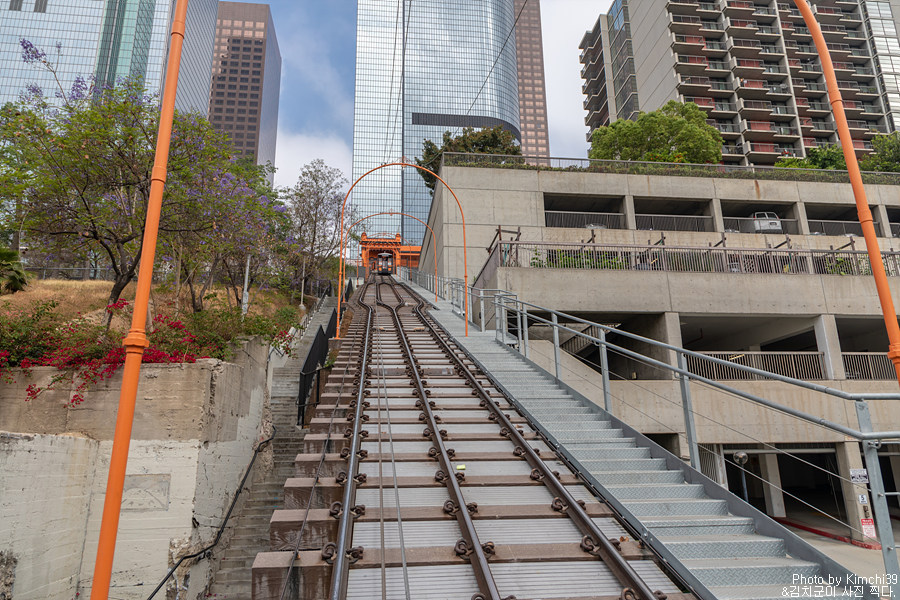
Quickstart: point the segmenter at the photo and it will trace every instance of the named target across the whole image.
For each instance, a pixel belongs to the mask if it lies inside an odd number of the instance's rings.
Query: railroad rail
[[[570,466],[426,312],[427,301],[389,277],[373,277],[355,296],[354,316],[332,374],[353,386],[327,387],[306,437],[307,453],[297,456],[298,477],[286,481],[286,510],[276,511],[270,526],[273,548],[291,550],[290,563],[254,564],[254,598],[457,598],[477,600],[572,599],[686,600],[694,597],[607,504],[597,499]],[[599,455],[634,445],[628,438],[609,438],[591,444]]]

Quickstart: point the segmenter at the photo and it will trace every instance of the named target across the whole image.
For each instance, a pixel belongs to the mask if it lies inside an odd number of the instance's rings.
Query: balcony
[[[697,2],[689,0],[667,0],[666,5],[668,12],[674,15],[694,15],[697,11]]]
[[[710,81],[710,87],[707,93],[711,96],[721,98],[727,98],[731,96],[733,92],[733,87],[731,83],[726,80],[716,79]]]
[[[723,158],[729,158],[733,159],[738,158],[743,158],[744,154],[743,146],[740,144],[735,144],[733,145],[723,145],[722,152]]]
[[[727,74],[731,69],[731,65],[727,62],[723,61],[715,61],[709,60],[707,67],[707,71],[717,71],[720,73],[710,73],[711,75],[714,74],[723,76]]]
[[[714,110],[717,104],[713,98],[700,96],[701,97],[693,96],[684,96],[684,102],[686,103],[691,102],[702,108]]]
[[[760,54],[761,44],[758,40],[752,40],[736,38],[731,40],[730,49],[732,56],[739,57],[744,57],[755,58]]]
[[[742,99],[753,99],[762,100],[766,99],[768,94],[766,81],[762,80],[739,78],[734,81],[735,90]]]
[[[791,97],[791,86],[785,83],[778,83],[767,81],[766,84],[766,92],[769,97],[782,98],[786,99]]]
[[[777,26],[759,25],[757,32],[757,37],[764,39],[768,41],[773,41],[781,37],[781,32]]]
[[[675,215],[643,214],[635,214],[637,230],[665,231],[681,231],[710,232],[714,231],[713,220],[711,216]]]
[[[866,44],[867,40],[864,34],[859,31],[855,31],[847,30],[844,35],[842,41],[853,46],[858,46]]]
[[[701,51],[705,45],[705,38],[701,36],[676,34],[672,44],[673,50],[677,53],[685,53],[689,54]]]
[[[896,372],[893,364],[886,353],[868,352],[842,352],[841,354],[846,378],[854,380],[879,380],[892,381],[896,379]]]
[[[795,93],[807,97],[821,97],[827,94],[827,90],[825,84],[823,83],[813,81],[803,80],[803,83],[799,83],[795,81],[792,81]]]
[[[678,85],[678,89],[682,94],[693,93],[702,93],[708,90],[710,86],[710,80],[708,77],[694,76],[690,76],[686,77],[682,77]]]
[[[817,61],[799,61],[799,70],[798,74],[802,77],[812,77],[822,74],[822,69],[820,65]]]
[[[597,229],[625,229],[624,213],[580,212],[555,211],[545,210],[545,223],[546,227],[560,228]]]
[[[794,37],[805,38],[811,38],[811,34],[807,27],[803,26],[799,26],[795,25],[793,28],[792,34]]]
[[[771,102],[766,100],[742,100],[741,112],[741,116],[748,119],[758,118],[768,118],[772,110],[773,106]]]
[[[717,58],[723,57],[727,52],[727,47],[725,43],[720,41],[706,39],[702,51],[707,56]]]
[[[862,225],[857,221],[827,220],[818,220],[808,219],[808,223],[810,234],[815,235],[850,236],[857,236],[862,237]]]
[[[854,70],[854,65],[850,63],[837,62],[833,62],[833,67],[837,76],[840,77],[846,77],[852,74]]]
[[[776,45],[772,44],[762,44],[760,48],[760,53],[767,55],[783,55],[784,51]]]
[[[706,72],[709,64],[707,57],[700,55],[688,55],[678,54],[676,57],[676,70],[680,73],[699,75],[703,76]]]
[[[810,129],[809,133],[814,136],[829,136],[836,131],[836,127],[834,123],[827,121],[811,119],[805,124],[805,128]],[[800,126],[804,126],[802,122]]]
[[[773,103],[770,114],[770,119],[776,121],[791,121],[796,115],[796,111],[785,103]]]
[[[827,42],[826,44],[832,57],[839,59],[847,59],[851,54],[851,48],[848,44],[832,42]]]
[[[698,352],[700,354],[741,365],[765,370],[785,376],[810,381],[825,380],[824,353],[820,352],[765,352],[740,350],[723,352]],[[687,354],[687,369],[699,376],[714,380],[758,380],[763,378],[756,374],[692,356]]]
[[[819,26],[826,41],[843,42],[848,32],[845,27],[841,25],[832,25],[823,24]]]
[[[746,17],[752,14],[756,7],[752,1],[738,0],[727,0],[723,4],[723,12],[728,16]]]
[[[758,60],[746,58],[734,58],[732,69],[736,77],[756,77],[761,76],[764,71],[765,64],[762,60]]]
[[[712,119],[707,119],[707,124],[715,128],[719,131],[723,138],[735,138],[740,136],[741,129],[732,122],[723,122]]]
[[[720,117],[729,117],[734,116],[737,112],[737,108],[735,104],[727,102],[716,101],[712,109],[711,116]]]
[[[799,54],[813,56],[818,57],[817,52],[813,46],[809,44],[797,44],[795,41],[792,45],[788,45],[789,49],[794,51],[794,53]]]
[[[871,67],[859,66],[853,65],[853,72],[851,75],[854,79],[862,81],[869,81],[875,77],[875,71]]]
[[[759,28],[758,24],[755,20],[735,19],[726,19],[726,32],[733,37],[754,38]]]
[[[817,16],[816,20],[820,23],[837,23],[844,16],[844,12],[840,8],[812,5],[813,12]]]
[[[701,24],[700,33],[707,35],[715,35],[725,29],[724,25],[717,21],[708,20],[704,20]]]
[[[671,15],[670,30],[677,34],[695,34],[699,31],[701,24],[701,19],[696,16],[690,16],[674,14]]]
[[[803,144],[805,148],[818,148],[827,147],[831,145],[828,141],[825,141],[814,138],[804,137],[803,140]]]
[[[807,101],[807,112],[812,116],[826,116],[831,114],[832,110],[829,104],[824,102],[810,101],[807,99],[803,99]],[[797,98],[798,102],[801,98]]]
[[[862,140],[853,140],[852,143],[855,150],[859,153],[863,153],[870,152],[874,150],[874,146],[870,141]]]
[[[871,56],[867,48],[850,48],[850,59],[853,60],[867,61],[871,59]]]
[[[766,142],[748,142],[744,144],[750,161],[764,162],[772,164],[780,157],[797,157],[797,149],[792,145],[788,145]]]

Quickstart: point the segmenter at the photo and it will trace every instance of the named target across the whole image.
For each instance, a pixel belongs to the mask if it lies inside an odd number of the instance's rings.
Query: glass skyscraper
[[[516,14],[514,0],[415,0],[359,0],[357,20],[356,79],[354,122],[353,180],[376,166],[405,157],[408,163],[421,155],[425,138],[440,143],[444,131],[459,133],[463,127],[492,127],[500,124],[520,139],[518,84],[515,36],[513,30]],[[406,212],[426,221],[432,198],[420,175],[410,168],[389,167],[373,173],[355,187],[351,200],[357,218],[384,211]],[[364,222],[368,235],[401,233],[406,243],[419,245],[426,229],[416,220],[384,215]]]
[[[58,69],[59,85],[68,90],[77,77],[89,78],[95,76],[98,84],[112,84],[124,77],[141,77],[149,91],[161,91],[166,66],[169,35],[175,2],[168,0],[0,0],[0,103],[17,100],[28,85],[37,84],[52,98],[58,83],[43,69],[23,63],[20,40],[26,39],[45,52]],[[190,0],[176,106],[182,110],[198,111],[205,115],[208,109],[210,73],[218,0]]]

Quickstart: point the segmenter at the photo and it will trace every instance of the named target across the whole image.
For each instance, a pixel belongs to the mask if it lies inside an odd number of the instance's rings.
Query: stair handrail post
[[[894,581],[900,581],[900,563],[898,559],[896,542],[893,531],[878,454],[878,449],[882,444],[880,440],[861,440],[866,468],[868,475],[872,498],[872,506],[875,523],[881,545],[883,561],[886,575],[893,576]],[[854,401],[860,432],[869,433],[873,431],[871,415],[868,404],[865,400]],[[900,597],[900,584],[895,584],[891,589],[891,597],[896,600]]]
[[[523,347],[524,351],[523,353],[526,359],[530,358],[529,345],[528,322],[528,312],[527,305],[523,304],[522,307],[522,325],[523,329],[522,331]]]
[[[690,377],[682,373],[676,375],[680,380],[680,384],[684,422],[686,436],[691,466],[696,470],[700,470],[700,461],[695,422],[695,418],[692,403]],[[684,353],[676,352],[676,363],[678,368],[685,372],[687,371]]]
[[[553,334],[554,360],[555,375],[557,382],[561,382],[560,371],[560,345],[559,338],[558,317],[555,311],[551,313],[551,318]]]
[[[485,322],[486,320],[485,310],[484,293],[482,290],[479,295],[480,311],[480,330],[482,333],[485,332],[486,326]]]
[[[517,350],[519,353],[524,355],[523,346],[522,318],[521,308],[519,306],[518,298],[514,302],[514,309],[516,312],[517,340]]]
[[[606,331],[600,328],[599,335],[599,340],[598,349],[600,354],[601,364],[602,385],[604,404],[604,409],[612,416],[611,399],[610,372],[609,368],[608,351],[606,337]]]

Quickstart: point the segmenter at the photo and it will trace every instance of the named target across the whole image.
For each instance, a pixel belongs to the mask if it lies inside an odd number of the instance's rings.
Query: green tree
[[[440,146],[429,140],[424,140],[422,157],[415,160],[418,165],[434,171],[439,167],[439,158],[444,152],[455,153],[473,153],[503,155],[521,155],[521,149],[512,133],[506,130],[501,125],[491,128],[475,129],[471,127],[465,127],[460,135],[453,136],[450,131],[445,131]],[[433,192],[437,180],[429,173],[419,170],[419,174],[424,178],[427,187]]]
[[[827,145],[829,146],[817,147],[807,149],[807,158],[785,157],[781,157],[776,164],[777,167],[807,169],[823,169],[846,170],[846,164],[842,149],[837,145]]]
[[[329,167],[322,159],[317,159],[303,167],[296,184],[291,188],[282,189],[281,196],[287,207],[291,222],[290,231],[290,267],[295,271],[291,283],[299,283],[302,303],[308,279],[329,275],[328,263],[331,257],[338,256],[340,240],[340,220],[345,188],[349,184],[340,169]],[[345,214],[345,228],[355,221]]]
[[[900,171],[900,132],[894,132],[887,135],[879,135],[872,139],[873,149],[874,151],[870,154],[865,156],[860,159],[860,167],[867,171],[896,172]]]
[[[695,164],[720,162],[723,140],[717,129],[706,122],[706,114],[694,103],[682,103],[672,100],[656,111],[640,114],[636,121],[620,119],[607,126],[597,128],[593,133],[589,159],[693,163]]]
[[[8,104],[0,110],[0,175],[0,198],[15,197],[17,226],[31,238],[30,245],[61,257],[77,258],[99,253],[104,256],[115,275],[108,303],[115,303],[125,286],[133,279],[140,261],[159,117],[158,99],[147,94],[139,81],[126,81],[112,88],[98,89],[78,78],[71,90],[57,90],[51,102],[40,88],[30,87],[19,104]],[[247,223],[227,217],[219,191],[220,175],[232,168],[231,149],[226,136],[214,132],[208,121],[198,115],[177,113],[175,117],[161,221],[159,225],[161,239],[176,235],[209,233],[226,227],[243,228]],[[43,52],[24,40],[22,46],[25,60],[54,72],[54,67]]]
[[[27,285],[27,276],[16,252],[6,248],[0,247],[0,292],[13,293],[23,290]]]

